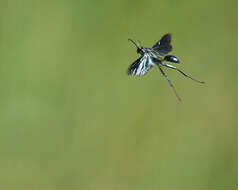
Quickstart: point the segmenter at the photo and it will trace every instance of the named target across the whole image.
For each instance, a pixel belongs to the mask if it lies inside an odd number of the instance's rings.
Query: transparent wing
[[[128,70],[128,74],[131,75],[135,75],[140,76],[145,75],[154,64],[151,57],[147,54],[145,54],[138,59],[132,64],[129,66]]]
[[[165,34],[152,48],[154,50],[160,54],[160,55],[164,55],[170,53],[168,52],[172,51],[171,38],[171,34],[167,33],[169,34]]]

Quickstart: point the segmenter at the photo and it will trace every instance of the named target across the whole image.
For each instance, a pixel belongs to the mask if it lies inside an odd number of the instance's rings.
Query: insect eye
[[[137,48],[137,53],[141,53],[142,51],[140,47]]]

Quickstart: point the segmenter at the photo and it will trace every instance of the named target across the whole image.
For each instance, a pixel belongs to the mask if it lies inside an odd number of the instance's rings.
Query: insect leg
[[[205,82],[197,80],[198,79],[195,79],[192,77],[188,75],[179,69],[174,66],[168,64],[164,64],[162,63],[163,66],[176,70],[182,74],[186,77],[187,77],[199,83],[205,83]]]
[[[168,80],[169,84],[172,88],[175,94],[179,101],[181,101],[181,99],[178,94],[176,90],[171,81],[167,75],[162,69],[159,64],[157,64],[163,76]]]

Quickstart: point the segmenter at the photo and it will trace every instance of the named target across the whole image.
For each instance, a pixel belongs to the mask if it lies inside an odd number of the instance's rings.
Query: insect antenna
[[[128,41],[131,41],[138,49],[138,45],[131,39],[128,39]]]

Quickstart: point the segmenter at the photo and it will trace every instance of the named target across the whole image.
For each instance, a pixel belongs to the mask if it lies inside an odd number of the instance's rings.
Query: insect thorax
[[[145,53],[149,55],[151,57],[156,59],[160,59],[158,54],[153,50],[150,48],[143,48]]]

